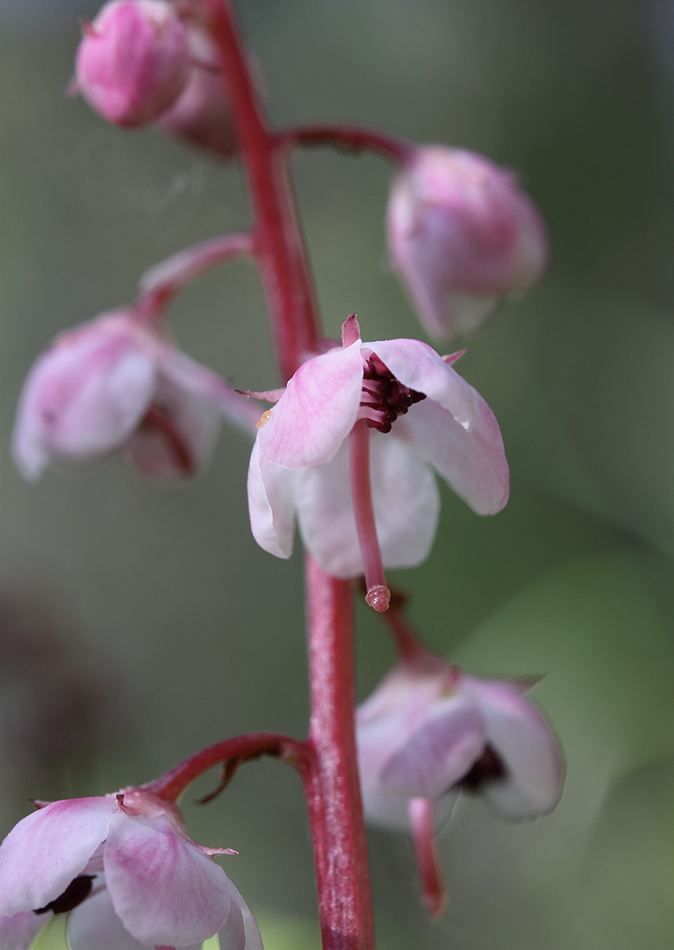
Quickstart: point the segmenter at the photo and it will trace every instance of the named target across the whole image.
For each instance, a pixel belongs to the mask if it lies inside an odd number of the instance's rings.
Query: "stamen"
[[[411,798],[408,804],[408,813],[421,881],[423,902],[433,918],[439,917],[446,908],[448,900],[442,878],[436,844],[433,809],[433,801],[422,798]]]
[[[363,380],[359,417],[366,420],[368,426],[384,433],[389,433],[398,416],[406,413],[412,405],[426,398],[425,394],[410,389],[397,380],[376,353],[372,353],[364,359]]]
[[[37,915],[43,914],[51,911],[56,914],[65,913],[72,910],[84,901],[90,894],[94,877],[93,875],[80,875],[73,880],[68,886],[63,893],[43,907],[32,911]]]
[[[362,419],[356,422],[350,436],[350,460],[352,497],[357,531],[363,562],[367,593],[365,599],[369,606],[380,612],[387,610],[390,602],[390,592],[387,586],[376,530],[372,500],[369,463],[369,446],[370,434],[367,427],[367,420]]]

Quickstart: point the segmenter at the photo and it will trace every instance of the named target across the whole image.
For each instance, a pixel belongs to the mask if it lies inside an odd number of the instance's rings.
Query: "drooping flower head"
[[[427,330],[436,337],[447,339],[478,327],[494,310],[505,295],[528,290],[542,274],[547,262],[547,242],[544,224],[534,204],[520,188],[513,174],[497,166],[483,156],[469,151],[433,145],[418,148],[399,171],[392,186],[387,215],[387,229],[390,260],[402,279]]]
[[[200,394],[202,368],[176,349],[164,333],[142,324],[133,308],[110,312],[59,336],[32,367],[21,394],[12,445],[13,456],[21,472],[29,479],[37,479],[52,461],[74,464],[90,461],[126,446],[136,465],[148,476],[175,478],[194,474],[210,457],[218,425],[218,411]]]
[[[142,947],[193,947],[218,933],[222,950],[261,950],[262,946],[255,922],[236,888],[213,859],[213,855],[233,853],[227,849],[208,848],[197,844],[188,836],[178,807],[143,789],[128,789],[116,794],[50,803],[21,821],[0,845],[0,945],[3,950],[27,950],[38,930],[55,914],[68,913],[68,941],[72,950],[89,950],[93,947],[138,950]]]
[[[563,759],[552,732],[538,708],[524,696],[531,681],[481,679],[467,674],[422,649],[393,668],[369,698],[357,708],[356,737],[362,795],[366,819],[387,828],[412,831],[428,903],[434,914],[443,909],[443,892],[434,849],[435,828],[447,820],[460,793],[480,794],[495,811],[509,819],[535,818],[551,811],[560,799],[564,777]]]
[[[189,52],[186,28],[177,15],[175,6],[166,0],[111,0],[103,6],[92,24],[83,23],[84,35],[77,52],[75,90],[80,91],[93,108],[114,124],[127,127],[137,127],[151,122],[173,105],[187,83],[189,72]]]
[[[410,339],[363,342],[354,316],[343,326],[343,345],[306,361],[295,373],[274,408],[263,414],[250,463],[248,488],[252,531],[260,546],[277,556],[288,557],[292,551],[295,514],[306,547],[328,573],[344,579],[368,573],[368,561],[375,546],[386,568],[418,565],[428,554],[435,532],[440,504],[431,465],[478,514],[494,514],[505,505],[508,495],[508,469],[498,424],[484,399],[451,367],[457,356],[442,358],[425,343]],[[362,513],[370,498],[374,529],[369,533]]]

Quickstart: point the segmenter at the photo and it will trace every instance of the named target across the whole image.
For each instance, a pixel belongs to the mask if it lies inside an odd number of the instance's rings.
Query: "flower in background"
[[[434,916],[444,910],[445,896],[435,850],[435,830],[447,821],[460,793],[480,794],[497,813],[509,819],[535,818],[551,811],[560,799],[564,778],[564,765],[560,750],[540,710],[523,695],[532,682],[483,679],[470,676],[423,649],[399,662],[364,703],[358,707],[356,715],[356,738],[362,796],[366,820],[383,827],[412,832],[421,875],[425,902]]]
[[[457,357],[442,358],[424,342],[408,339],[362,342],[355,317],[350,317],[343,326],[344,345],[308,360],[296,371],[274,408],[265,413],[260,423],[249,469],[249,506],[253,535],[266,551],[285,558],[292,552],[295,514],[305,546],[325,571],[340,579],[367,574],[365,544],[377,543],[385,567],[406,567],[418,564],[427,556],[437,528],[439,494],[430,466],[479,514],[494,514],[507,502],[509,477],[499,426],[485,401],[450,365]],[[369,471],[349,460],[349,437],[359,423],[370,428]],[[365,542],[354,509],[354,498],[358,493],[370,495],[377,537]]]
[[[83,37],[76,56],[76,78],[72,90],[82,93],[92,107],[112,123],[127,127],[141,126],[153,121],[173,104],[185,87],[189,77],[189,48],[186,28],[177,15],[175,6],[165,0],[111,0],[102,7],[93,23],[83,23]]]
[[[390,260],[402,279],[427,330],[434,336],[447,339],[478,327],[495,309],[504,295],[528,290],[542,274],[547,262],[548,250],[544,223],[534,204],[519,187],[513,174],[497,166],[484,157],[469,151],[431,145],[416,149],[394,179],[387,214],[387,228]]]
[[[114,947],[118,950],[137,950],[141,947],[195,947],[217,933],[222,950],[262,950],[258,927],[240,894],[211,856],[233,852],[199,846],[188,835],[177,806],[141,789],[128,789],[115,795],[53,802],[24,819],[8,835],[0,848],[0,946],[4,950],[27,950],[37,932],[55,914],[69,912],[68,941],[72,950],[88,950],[92,947]]]
[[[92,461],[126,445],[132,459],[144,474],[166,478],[184,477],[195,473],[209,458],[215,440],[219,416],[217,408],[203,395],[204,375],[209,372],[177,350],[160,330],[145,326],[133,308],[110,312],[59,336],[32,367],[21,394],[12,445],[13,456],[24,477],[36,480],[52,461],[74,464]]]
[[[492,808],[505,817],[515,819],[535,817],[553,810],[561,795],[564,767],[558,746],[540,710],[524,696],[532,682],[475,678],[426,651],[398,663],[357,711],[356,730],[363,795],[368,818],[392,829],[408,827],[406,802],[417,797],[439,802],[443,811],[445,795],[451,802],[460,790],[481,794]]]

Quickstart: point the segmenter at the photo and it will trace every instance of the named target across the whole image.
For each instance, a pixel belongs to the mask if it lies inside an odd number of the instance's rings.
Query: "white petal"
[[[439,509],[438,491],[432,474],[417,453],[390,434],[384,435],[373,432],[370,442],[370,464],[373,504],[378,538],[384,566],[388,568],[415,566],[426,559],[435,534]],[[356,528],[351,494],[348,444],[345,444],[334,459],[328,464],[302,470],[298,474],[296,500],[299,526],[305,546],[327,572],[338,578],[356,577],[364,572]]]
[[[218,933],[220,950],[264,950],[260,933],[255,919],[237,888],[230,881],[231,893],[230,911],[227,920]]]
[[[36,936],[52,917],[51,913],[37,915],[30,911],[24,911],[11,916],[0,916],[0,950],[28,950]]]
[[[124,927],[120,918],[115,914],[108,890],[104,889],[86,900],[70,913],[67,933],[70,950],[142,950],[147,950],[146,946],[138,942]]]
[[[290,557],[293,547],[294,525],[294,511],[296,484],[300,473],[280,466],[268,461],[260,456],[259,445],[257,440],[252,451],[248,474],[248,498],[251,527],[254,538],[261,547],[268,552],[282,558]]]
[[[387,829],[406,832],[410,832],[408,798],[375,793],[368,789],[362,789],[362,796],[365,818],[368,823]],[[434,803],[434,815],[436,828],[441,828],[449,819],[458,798],[458,793],[452,791],[442,795]]]
[[[507,502],[509,493],[509,471],[499,426],[487,403],[475,392],[476,400],[480,410],[478,419],[472,431],[468,433],[452,418],[451,414],[429,399],[411,407],[407,415],[396,421],[396,431],[400,437],[408,438],[446,480],[450,486],[473,510],[482,515],[493,514],[501,510]]]
[[[481,790],[488,802],[498,811],[508,817],[515,818],[533,817],[551,811],[557,804],[561,794],[564,776],[564,768],[560,753],[550,729],[538,708],[521,695],[518,687],[496,681],[492,682],[465,676],[463,689],[476,701],[486,722],[488,741],[502,759],[508,772],[506,778],[485,783]]]

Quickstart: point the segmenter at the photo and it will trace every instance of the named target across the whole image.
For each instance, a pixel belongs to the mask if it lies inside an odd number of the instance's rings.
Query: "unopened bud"
[[[399,173],[394,182],[388,208],[387,224],[390,259],[403,280],[424,324],[432,335],[447,338],[477,328],[493,311],[505,294],[528,290],[541,275],[547,262],[547,240],[542,218],[533,203],[519,187],[514,176],[476,153],[439,146],[426,146],[419,149]]]
[[[189,72],[189,53],[186,29],[178,17],[173,6],[165,0],[113,0],[105,4],[92,24],[86,26],[76,57],[76,87],[94,108],[112,123],[127,127],[137,127],[151,122],[173,105],[187,83]]]

